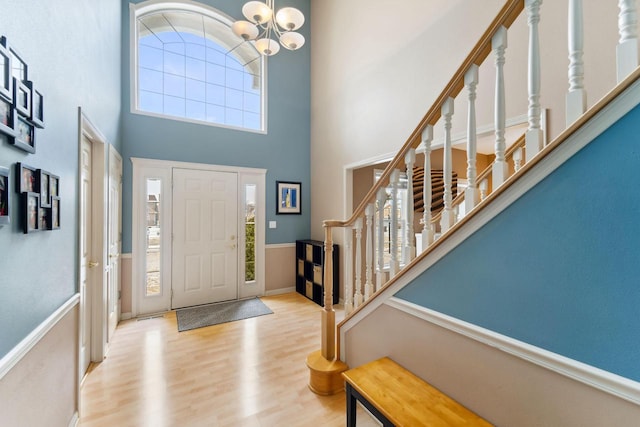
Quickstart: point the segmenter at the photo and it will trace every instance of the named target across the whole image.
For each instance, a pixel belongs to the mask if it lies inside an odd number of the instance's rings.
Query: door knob
[[[100,263],[95,261],[91,261],[88,263],[88,267],[90,268],[94,268],[98,266],[99,264]]]

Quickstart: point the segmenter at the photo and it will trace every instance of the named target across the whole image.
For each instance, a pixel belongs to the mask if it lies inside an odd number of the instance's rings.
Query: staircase
[[[572,249],[561,243],[563,234],[571,235],[573,221],[569,221],[550,238],[547,223],[540,224],[534,219],[575,215],[574,223],[591,207],[577,213],[566,210],[543,212],[545,204],[561,202],[590,181],[595,189],[600,185],[577,172],[582,166],[595,170],[604,160],[594,161],[589,153],[602,151],[603,138],[617,139],[620,126],[633,126],[640,101],[636,1],[619,0],[617,63],[617,84],[607,95],[587,109],[584,82],[582,0],[568,0],[569,67],[565,130],[546,145],[540,100],[542,58],[538,26],[541,15],[542,0],[508,0],[456,73],[349,219],[325,221],[325,249],[330,250],[336,229],[346,234],[344,300],[346,318],[336,327],[331,283],[327,283],[322,316],[322,348],[306,361],[311,371],[310,388],[324,395],[338,390],[340,371],[391,354],[424,378],[493,423],[508,425],[623,425],[640,414],[640,355],[635,347],[620,345],[629,358],[609,365],[588,349],[588,335],[582,343],[577,332],[584,323],[563,317],[563,306],[554,307],[554,293],[587,294],[579,285],[550,289],[544,270],[555,261],[539,254],[554,253],[557,259]],[[528,130],[509,148],[506,141],[505,53],[509,28],[523,12],[528,26]],[[491,57],[495,66],[495,95],[494,99],[495,159],[491,167],[479,173],[476,169],[477,136],[476,109],[476,99],[479,67]],[[467,134],[467,186],[456,197],[453,182],[452,158],[452,126],[454,99],[466,100]],[[473,287],[486,270],[501,270],[503,258],[521,266],[521,275],[539,277],[533,286],[546,290],[523,292],[519,299],[531,298],[534,314],[520,301],[509,301],[514,289],[499,286],[502,277],[487,273],[487,287]],[[640,302],[639,287],[610,288],[621,305],[602,309],[597,322],[607,323],[613,311],[628,317],[609,331],[608,336],[624,329],[628,340],[638,342],[640,326],[630,307]],[[525,328],[498,327],[500,316],[545,323],[545,306],[555,318],[546,326],[560,329],[571,324],[576,330],[558,331],[582,351],[543,336],[526,336]],[[442,201],[435,200],[431,179],[414,179],[414,173],[431,174],[430,156],[436,132],[441,133],[444,151]],[[563,387],[577,394],[581,415],[569,415],[540,391],[546,387]],[[640,247],[623,234],[617,237],[628,249],[619,255],[633,258],[619,265],[627,287],[636,270],[628,270]],[[635,132],[624,133],[627,153],[614,160],[628,172],[639,168],[638,147],[628,142]],[[537,230],[524,245],[500,244],[510,229],[512,241],[519,242],[518,233],[524,229]],[[597,242],[588,242],[598,251],[589,254],[597,264],[610,249]],[[421,206],[443,206],[435,216],[430,209],[423,209],[418,231],[414,216]],[[629,193],[623,208],[638,209],[637,195]],[[563,196],[554,196],[556,188],[577,176]],[[481,312],[494,301],[504,302],[493,316],[490,311]],[[406,193],[415,197],[398,197],[403,174],[406,178]],[[485,260],[485,264],[454,256],[458,252]],[[542,366],[558,375],[547,379],[538,369]],[[585,214],[592,227],[604,218]],[[476,391],[489,383],[492,396]],[[627,234],[640,237],[636,223]],[[326,263],[325,277],[331,278],[332,264]],[[576,262],[589,272],[589,260]],[[518,377],[518,369],[530,376],[525,381]],[[420,254],[416,249],[416,233],[422,244]],[[423,165],[416,165],[416,154],[422,154]],[[519,408],[521,399],[536,400]],[[585,198],[592,203],[616,203]],[[607,150],[599,158],[616,155]],[[601,236],[617,235],[617,228]],[[500,357],[486,349],[500,349]],[[491,375],[482,374],[484,362]],[[565,274],[565,270],[556,270],[556,276]],[[587,274],[582,283],[592,280]],[[530,210],[521,210],[529,202]],[[389,227],[385,238],[384,223]]]

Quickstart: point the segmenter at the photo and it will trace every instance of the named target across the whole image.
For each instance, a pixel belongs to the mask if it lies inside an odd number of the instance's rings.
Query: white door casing
[[[238,178],[236,173],[199,170],[181,169],[175,168],[173,172],[173,222],[172,309],[196,305],[236,299],[238,294]]]
[[[121,304],[120,293],[121,289],[120,276],[120,265],[121,245],[122,235],[121,228],[122,166],[122,158],[113,146],[109,146],[108,205],[108,227],[107,231],[108,241],[108,267],[107,271],[108,277],[107,308],[108,327],[107,330],[107,342],[111,342],[112,336],[120,318],[121,308]]]
[[[79,339],[79,356],[83,354],[82,341],[89,340],[89,361],[98,362],[103,360],[107,351],[107,267],[108,263],[107,232],[107,143],[100,131],[94,126],[81,109],[79,109],[79,167],[81,174],[78,191],[80,195],[79,248],[79,273],[81,297]],[[80,379],[84,375],[84,371],[80,373]],[[83,194],[88,195],[82,200]]]

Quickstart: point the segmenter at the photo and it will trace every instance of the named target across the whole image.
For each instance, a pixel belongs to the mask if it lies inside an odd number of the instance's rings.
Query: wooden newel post
[[[332,231],[331,227],[324,224],[325,234],[324,251],[325,255],[324,272],[324,302],[322,314],[322,331],[321,346],[322,356],[329,361],[335,359],[335,312],[333,308],[333,252]]]
[[[344,382],[341,373],[348,369],[348,366],[336,357],[336,335],[335,312],[333,308],[333,253],[332,228],[330,224],[325,223],[325,244],[324,249],[325,253],[324,274],[324,305],[321,316],[321,350],[310,353],[305,361],[310,373],[309,388],[315,393],[321,395],[331,395],[344,390]]]

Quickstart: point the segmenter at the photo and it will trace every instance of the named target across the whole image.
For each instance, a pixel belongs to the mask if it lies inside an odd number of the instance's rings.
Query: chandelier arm
[[[279,27],[276,20],[275,21],[275,17],[272,17],[272,26],[274,30],[274,33],[277,35],[278,39],[281,37],[284,32],[288,32],[286,31],[282,32]]]

